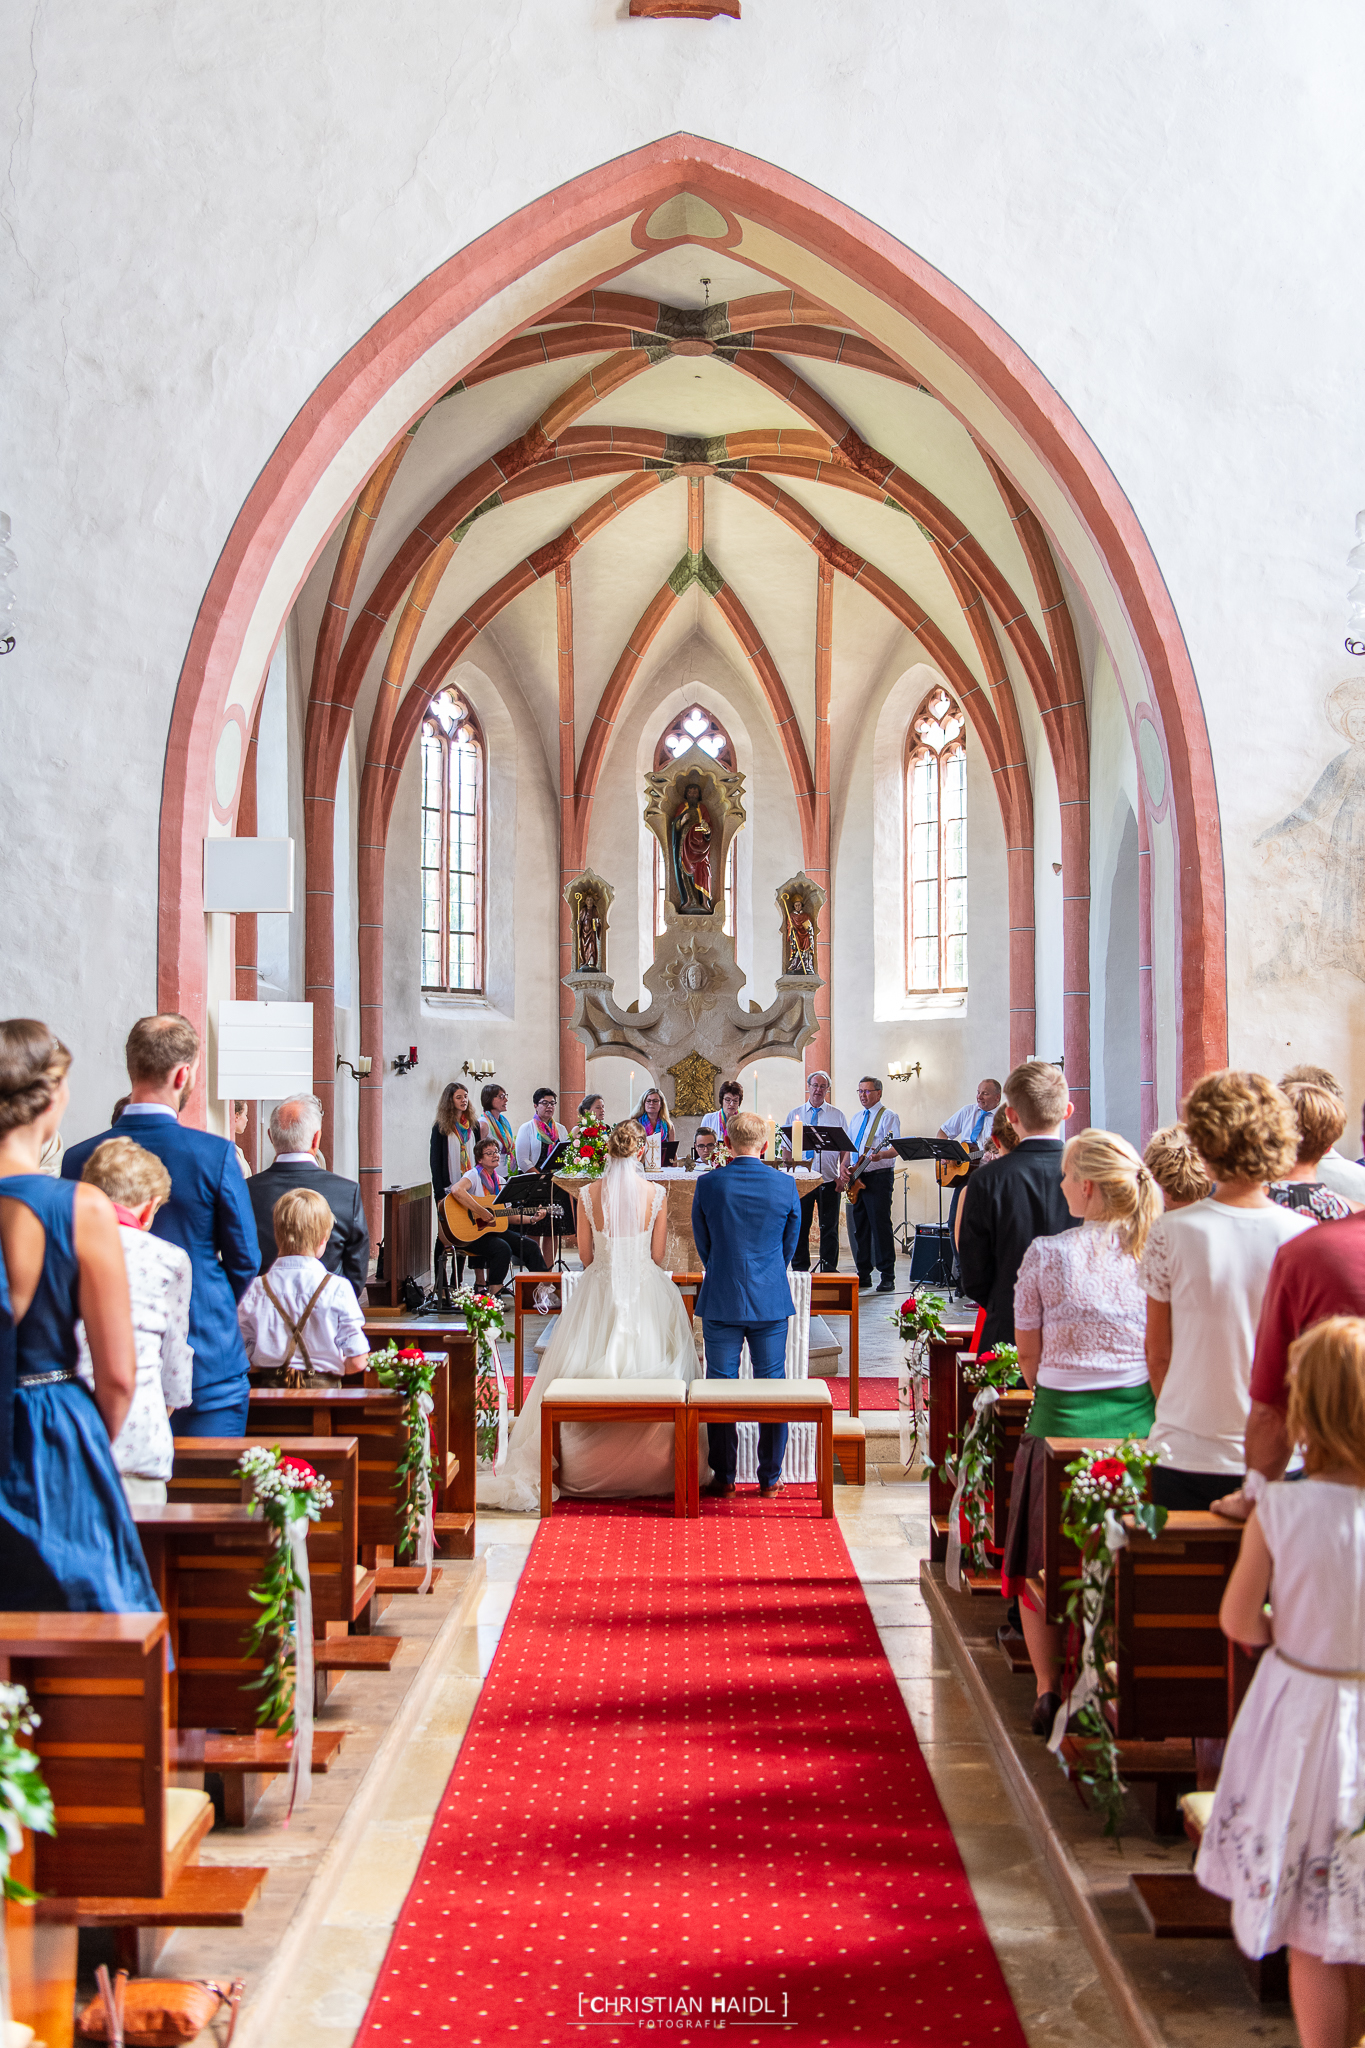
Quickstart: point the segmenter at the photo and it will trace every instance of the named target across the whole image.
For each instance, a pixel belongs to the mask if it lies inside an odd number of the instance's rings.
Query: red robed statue
[[[702,802],[700,784],[686,785],[683,802],[670,823],[670,849],[679,910],[685,914],[711,914],[714,906],[711,876],[711,852],[712,826]]]

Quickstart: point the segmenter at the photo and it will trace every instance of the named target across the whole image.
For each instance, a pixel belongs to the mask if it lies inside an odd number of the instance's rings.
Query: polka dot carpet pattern
[[[649,2031],[697,2044],[723,2029],[734,2043],[887,2044],[1019,2048],[1023,2035],[841,1534],[802,1498],[713,1504],[692,1524],[630,1504],[571,1505],[541,1527],[357,2041],[364,2048],[627,2042]]]

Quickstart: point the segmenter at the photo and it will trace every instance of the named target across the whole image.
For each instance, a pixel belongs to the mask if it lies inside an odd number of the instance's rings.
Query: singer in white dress
[[[689,1382],[698,1375],[691,1320],[666,1269],[667,1228],[664,1187],[645,1180],[638,1161],[644,1134],[634,1121],[618,1125],[611,1136],[604,1176],[579,1193],[578,1248],[586,1270],[575,1284],[510,1437],[502,1469],[477,1478],[478,1506],[530,1512],[539,1509],[541,1404],[545,1387],[557,1378],[676,1378]],[[563,1425],[555,1494],[601,1498],[672,1494],[675,1483],[672,1420],[656,1424],[631,1421]]]

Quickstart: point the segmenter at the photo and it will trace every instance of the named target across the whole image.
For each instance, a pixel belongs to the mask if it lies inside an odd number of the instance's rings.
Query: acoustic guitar
[[[437,1225],[444,1242],[452,1249],[462,1251],[476,1239],[489,1234],[505,1234],[512,1222],[538,1222],[549,1212],[543,1207],[536,1209],[509,1208],[492,1202],[486,1205],[493,1221],[484,1223],[448,1192],[437,1207]]]
[[[979,1162],[981,1157],[981,1149],[972,1145],[969,1149],[971,1156],[966,1160],[956,1162],[941,1160],[935,1161],[935,1174],[938,1185],[945,1188],[953,1186],[960,1180],[964,1180]]]

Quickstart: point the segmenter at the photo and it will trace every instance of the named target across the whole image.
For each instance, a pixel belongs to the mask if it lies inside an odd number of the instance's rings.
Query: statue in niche
[[[602,928],[600,911],[596,895],[589,889],[580,898],[577,922],[577,972],[600,972],[602,967],[601,936]]]
[[[711,872],[711,849],[712,827],[701,797],[701,786],[696,782],[687,784],[682,802],[669,825],[669,844],[678,909],[684,915],[710,915],[714,908]]]
[[[815,923],[808,910],[804,894],[794,890],[784,901],[785,953],[784,976],[815,976],[817,972],[817,937]]]

